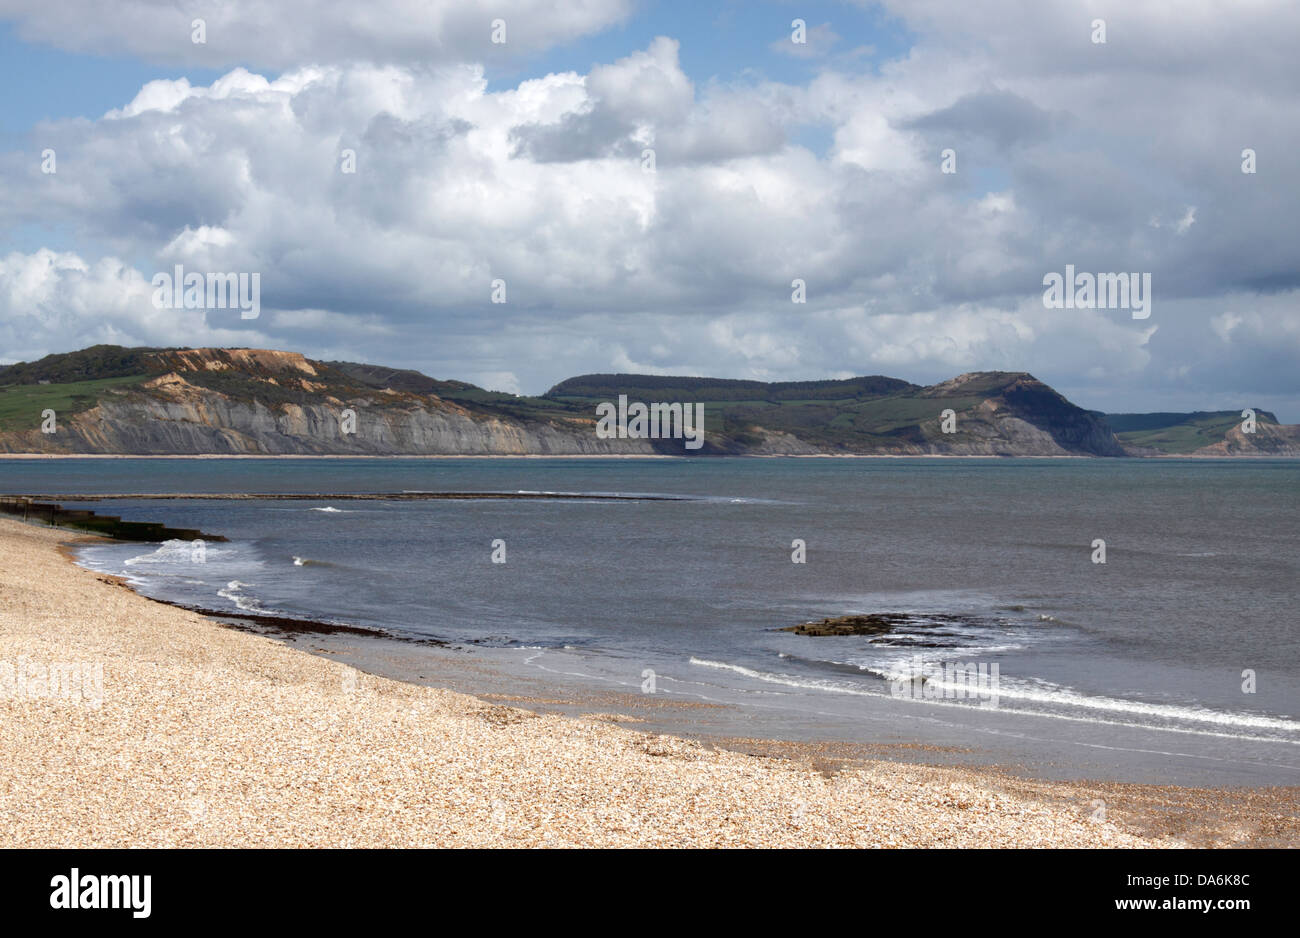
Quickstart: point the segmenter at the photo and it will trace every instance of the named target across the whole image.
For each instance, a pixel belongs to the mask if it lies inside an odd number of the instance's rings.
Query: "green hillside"
[[[974,445],[989,438],[989,416],[975,410],[987,401],[997,401],[1000,414],[1019,417],[1044,429],[1065,448],[1116,456],[1120,451],[1100,417],[1084,411],[1024,373],[988,372],[968,375],[928,388],[881,375],[846,379],[773,383],[697,377],[596,374],[571,378],[553,387],[544,397],[592,412],[596,404],[627,393],[629,400],[703,403],[711,438],[719,451],[736,451],[762,442],[756,427],[791,435],[827,453],[905,452],[917,448]],[[950,408],[958,415],[956,434],[941,434],[940,414]]]
[[[1129,414],[1109,414],[1106,419],[1122,443],[1129,446],[1148,448],[1172,455],[1187,454],[1222,441],[1229,430],[1242,424],[1241,411]],[[1276,417],[1271,412],[1259,410],[1256,417],[1259,424],[1278,424]]]
[[[157,353],[167,350],[148,348],[131,348],[109,345],[98,345],[73,352],[49,355],[36,361],[0,366],[0,385],[21,385],[48,382],[52,384],[66,384],[103,379],[157,374],[162,370],[157,358]]]
[[[128,375],[65,383],[0,385],[0,432],[36,430],[40,427],[42,412],[47,409],[54,410],[59,419],[88,409],[94,406],[106,390],[136,385],[148,379],[148,375]],[[0,380],[4,380],[4,375],[0,372]]]

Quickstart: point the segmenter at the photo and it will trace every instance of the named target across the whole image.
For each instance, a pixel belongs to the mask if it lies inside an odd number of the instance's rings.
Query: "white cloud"
[[[28,360],[40,357],[53,348],[67,350],[100,343],[130,345],[213,345],[256,344],[255,340],[267,341],[267,335],[235,327],[239,311],[213,311],[211,324],[201,310],[156,309],[152,302],[153,287],[142,273],[109,256],[91,263],[72,253],[41,249],[30,254],[14,252],[0,259],[0,344],[9,360]],[[223,315],[232,318],[228,326],[216,320]]]

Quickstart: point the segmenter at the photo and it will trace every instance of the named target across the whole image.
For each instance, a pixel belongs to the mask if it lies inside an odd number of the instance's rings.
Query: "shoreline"
[[[591,493],[545,492],[404,492],[370,493],[274,493],[223,492],[207,493],[172,492],[162,493],[105,493],[23,494],[0,497],[30,501],[59,499],[69,502],[88,502],[126,500],[174,500],[253,501],[264,500],[287,501],[401,501],[472,500],[608,501],[697,501],[700,497],[685,495],[634,495]],[[218,535],[204,535],[209,539],[225,540]]]
[[[714,454],[703,456],[689,456],[665,454],[325,454],[135,454],[73,453],[0,453],[0,460],[123,459],[156,460],[278,460],[291,459],[314,460],[350,459],[469,460],[477,459],[526,460],[546,459],[561,460],[650,460],[787,459],[864,459],[1011,460],[1015,459],[1103,461],[1132,460],[1156,461],[1179,460],[1213,461],[1288,460],[1300,458],[1283,454],[1196,455],[1192,454],[1177,454],[1101,456],[1068,454],[1050,455],[1020,454],[959,454],[937,453],[916,454],[848,453],[760,454]]]
[[[193,612],[147,599],[113,578],[74,565],[66,533],[0,518],[0,662],[94,661],[103,665],[103,705],[13,695],[0,684],[0,764],[10,767],[0,793],[3,846],[488,846],[1157,846],[1295,843],[1297,789],[1196,789],[1104,783],[1033,781],[994,770],[890,762],[868,748],[741,739],[717,745],[636,730],[637,717],[620,714],[557,715],[522,694],[477,696],[383,678],[273,639],[224,626]],[[1095,819],[1098,800],[1106,804],[1106,820]]]

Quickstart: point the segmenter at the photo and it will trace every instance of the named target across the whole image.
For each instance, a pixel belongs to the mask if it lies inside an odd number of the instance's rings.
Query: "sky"
[[[878,373],[926,384],[976,370],[1028,371],[1085,407],[1111,412],[1268,408],[1286,422],[1300,422],[1300,64],[1300,5],[1288,0],[1097,0],[644,2],[640,0],[372,0],[364,5],[308,0],[65,0],[59,3],[0,1],[0,363],[93,345],[246,346],[298,350],[312,358],[383,363],[517,393],[540,393],[573,374],[622,371],[791,381]],[[1151,275],[1149,317],[1121,308],[1052,308],[1044,303],[1044,277],[1067,270]],[[173,308],[157,302],[152,278],[181,264],[186,272],[260,274],[261,310]]]

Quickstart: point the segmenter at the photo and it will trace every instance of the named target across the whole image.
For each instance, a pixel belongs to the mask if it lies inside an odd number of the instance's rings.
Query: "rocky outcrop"
[[[899,621],[900,614],[886,614],[848,615],[824,619],[781,628],[780,630],[808,636],[851,636],[883,634],[892,631]]]
[[[963,617],[947,614],[927,614],[923,616],[911,613],[873,613],[843,615],[781,628],[779,631],[786,631],[801,635],[822,637],[843,636],[882,635],[900,628],[928,627],[951,622],[964,622]]]

